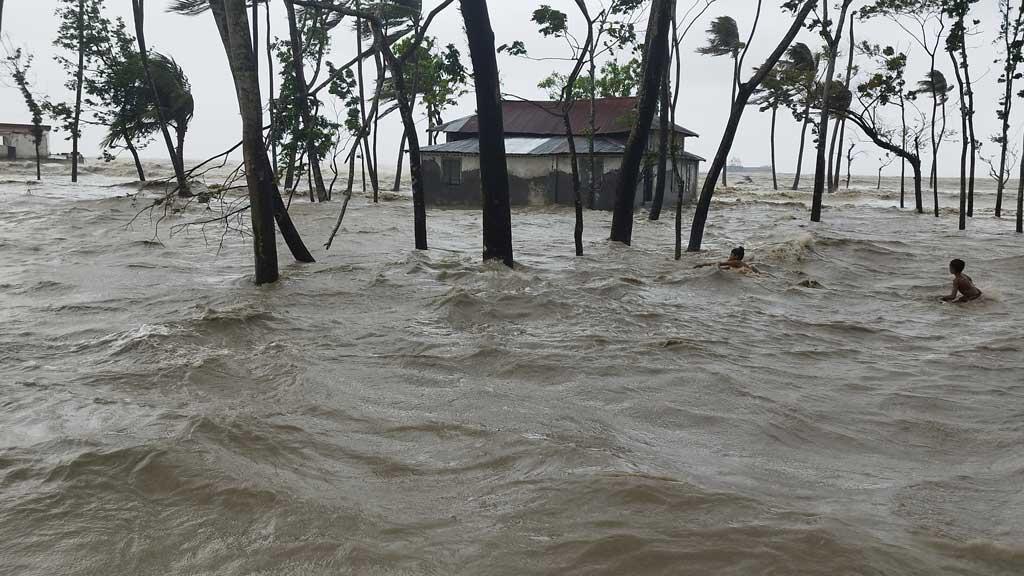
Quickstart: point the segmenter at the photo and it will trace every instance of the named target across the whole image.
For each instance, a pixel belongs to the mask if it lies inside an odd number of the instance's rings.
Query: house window
[[[455,157],[457,158],[447,158],[442,161],[442,169],[444,181],[448,185],[462,185],[462,163],[461,158]]]

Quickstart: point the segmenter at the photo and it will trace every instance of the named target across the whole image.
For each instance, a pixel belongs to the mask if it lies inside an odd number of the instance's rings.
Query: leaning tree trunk
[[[308,87],[306,83],[303,56],[302,41],[296,19],[294,3],[290,0],[284,0],[288,18],[293,70],[295,81],[297,106],[302,122],[303,139],[315,189],[317,199],[322,202],[327,200],[327,194],[320,166],[320,159],[315,140],[313,116],[309,106]]]
[[[655,189],[649,216],[650,220],[659,220],[668,181],[668,162],[670,139],[670,105],[669,76],[666,72],[663,76],[660,91],[659,135],[658,146],[658,152],[657,177]]]
[[[848,9],[853,0],[844,0],[841,9],[839,21],[835,28],[835,36],[830,43],[830,52],[826,69],[826,75],[823,85],[821,120],[819,126],[811,215],[811,222],[820,222],[826,174],[826,153],[825,149],[828,135],[831,95],[831,87],[835,71],[836,57],[836,50],[839,46]],[[828,20],[827,8],[829,0],[825,1],[824,20]]]
[[[776,129],[777,109],[777,105],[772,107],[770,134],[770,146],[771,162],[773,185],[773,189],[778,191],[778,184],[776,162]]]
[[[76,74],[76,97],[72,128],[72,172],[71,179],[73,183],[78,181],[79,144],[80,134],[80,124],[82,105],[82,95],[84,78],[85,32],[85,23],[84,18],[85,0],[78,0],[77,28],[78,38],[78,60]]]
[[[964,85],[966,98],[968,135],[970,139],[970,152],[967,202],[967,215],[972,218],[974,214],[974,199],[977,153],[977,141],[975,132],[973,115],[975,111],[973,90],[968,59],[968,54],[966,46],[966,37],[961,44],[961,57],[964,74]]]
[[[130,137],[126,134],[122,136],[126,142],[126,146],[133,158],[134,164],[135,165],[140,182],[146,182],[146,176],[137,149],[131,141]]]
[[[668,53],[669,30],[674,0],[653,0],[649,21],[636,118],[626,145],[616,189],[613,219],[610,240],[631,244],[636,185],[656,110]]]
[[[3,12],[4,0],[0,0],[0,34],[2,34],[3,29],[2,24],[3,16]]]
[[[507,163],[505,147],[499,78],[494,41],[486,0],[460,0],[474,72],[480,139],[480,166],[483,201],[483,259],[500,259],[509,267],[513,266],[513,253]]]
[[[836,163],[833,176],[832,189],[838,189],[845,135],[845,129],[846,123],[845,118],[841,118],[840,121],[838,151],[836,158]],[[851,18],[849,24],[849,47],[848,62],[844,86],[846,90],[849,90],[852,79],[855,45],[854,26],[855,18]]]
[[[959,230],[966,230],[966,218],[968,214],[967,171],[967,160],[969,145],[968,114],[963,77],[956,59],[955,53],[951,51],[949,54],[952,62],[960,96],[961,134],[960,185],[959,212]]]
[[[792,190],[798,190],[801,177],[802,167],[804,156],[807,129],[810,122],[810,104],[811,94],[808,88],[807,99],[804,110],[800,142],[798,149],[798,158]]]
[[[707,172],[695,213],[687,251],[700,251],[707,219],[718,176],[725,165],[741,119],[749,98],[782,57],[802,28],[805,20],[817,3],[817,0],[806,0],[797,13],[791,26],[778,45],[749,81],[741,85],[717,152]]]
[[[399,147],[395,178],[392,191],[397,192],[400,190],[407,137],[404,131],[403,132]],[[413,61],[414,72],[410,105],[414,110],[416,103],[416,99],[418,94],[420,77],[420,69],[419,62],[420,54],[418,49],[414,52]],[[377,201],[376,194],[374,200]]]
[[[833,182],[836,172],[839,168],[836,162],[836,148],[839,132],[839,128],[841,125],[841,119],[837,117],[835,121],[835,125],[833,131],[829,151],[827,155],[827,165],[826,184],[828,192],[831,193],[835,191],[835,187]],[[840,157],[842,153],[841,147],[839,151]]]
[[[268,100],[268,108],[270,119],[270,130],[268,140],[270,141],[271,157],[271,161],[275,176],[277,178],[279,168],[278,163],[278,148],[276,134],[276,108],[274,71],[272,50],[273,46],[271,30],[270,7],[268,2],[265,12],[266,34],[266,40],[265,47],[266,51],[269,89]]]
[[[1018,187],[1018,192],[1016,218],[1016,233],[1024,233],[1024,160],[1020,164],[1020,169]]]
[[[132,0],[135,29],[139,50],[139,54],[147,84],[150,90],[153,101],[159,103],[158,91],[150,70],[147,47],[144,32],[144,0]],[[189,195],[189,188],[183,165],[179,163],[173,140],[168,129],[162,106],[156,105],[154,107],[168,153],[175,173],[179,196],[185,196]]]
[[[243,131],[242,144],[249,198],[254,247],[255,279],[257,284],[277,281],[278,274],[274,219],[295,259],[301,262],[314,262],[313,258],[303,243],[289,215],[279,192],[263,141],[262,105],[257,72],[254,63],[244,0],[208,0],[228,59],[236,91]]]

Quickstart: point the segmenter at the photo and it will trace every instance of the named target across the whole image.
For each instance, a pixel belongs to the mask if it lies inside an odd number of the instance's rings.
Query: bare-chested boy
[[[722,269],[734,269],[734,270],[759,272],[756,268],[744,262],[745,250],[742,246],[733,249],[728,260],[719,262],[704,263],[693,266],[699,268],[711,266],[716,266]]]
[[[942,300],[948,302],[963,303],[978,299],[982,296],[982,292],[975,286],[972,279],[967,275],[963,273],[965,266],[965,262],[960,259],[955,259],[950,262],[949,269],[954,276],[952,292],[949,296],[942,296]]]

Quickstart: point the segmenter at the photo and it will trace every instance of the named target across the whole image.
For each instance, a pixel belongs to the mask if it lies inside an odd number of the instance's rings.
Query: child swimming
[[[745,248],[741,246],[733,249],[728,260],[719,262],[713,262],[698,264],[693,267],[698,268],[713,266],[717,266],[721,269],[731,269],[743,271],[748,271],[758,272],[757,269],[743,261],[745,256]]]
[[[941,297],[942,301],[958,303],[963,303],[978,299],[982,296],[982,292],[975,286],[972,279],[967,275],[963,273],[965,266],[965,262],[960,259],[953,259],[949,265],[949,272],[954,275],[952,291],[950,295]]]

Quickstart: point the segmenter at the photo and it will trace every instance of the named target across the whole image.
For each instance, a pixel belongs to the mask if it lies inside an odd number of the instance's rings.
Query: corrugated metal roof
[[[533,138],[509,137],[505,139],[506,154],[512,156],[526,156],[569,155],[568,139],[561,137]],[[469,138],[461,140],[422,147],[420,153],[451,154],[465,154],[474,155],[479,154],[479,140],[475,138]],[[599,136],[595,141],[595,153],[605,155],[618,155],[623,153],[625,146],[621,142]],[[577,153],[582,155],[588,153],[588,143],[586,138],[574,138]],[[702,157],[681,150],[680,157],[691,160],[704,161]]]
[[[560,135],[566,133],[561,113],[561,104],[556,101],[506,101],[502,102],[503,123],[505,134],[512,136],[523,136]],[[623,134],[631,131],[637,99],[633,97],[626,98],[604,98],[595,100],[595,134]],[[479,125],[477,115],[457,119],[429,129],[430,131],[454,133],[479,133]],[[577,135],[590,126],[590,100],[575,101],[570,111],[570,121]],[[683,127],[676,125],[675,130],[687,137],[697,137],[697,134]]]
[[[33,129],[34,125],[30,124],[4,123],[0,123],[0,132],[4,132],[25,133],[29,132]],[[42,131],[51,131],[51,126],[49,125],[41,125]]]

